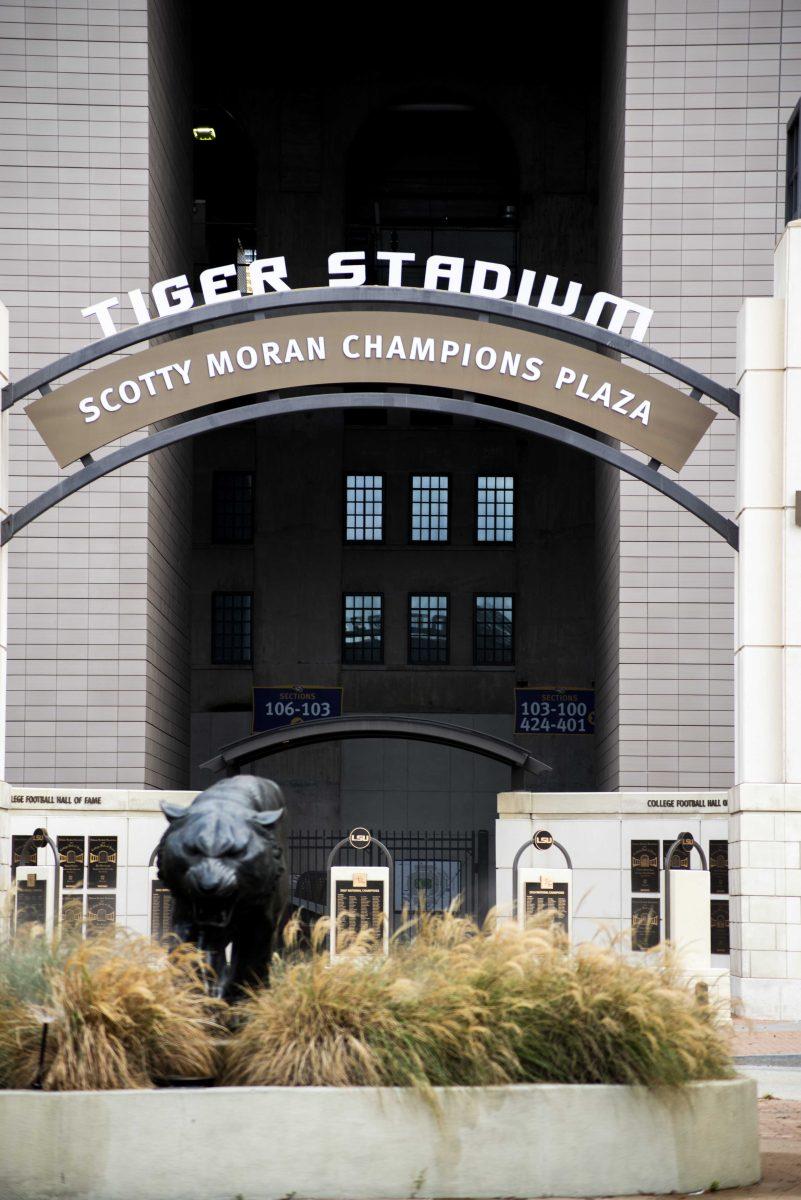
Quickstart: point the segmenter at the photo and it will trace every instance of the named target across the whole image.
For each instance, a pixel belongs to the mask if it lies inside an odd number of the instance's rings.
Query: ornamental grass
[[[160,1077],[212,1077],[216,1074],[220,1005],[203,992],[199,956],[192,947],[180,947],[168,955],[164,948],[150,939],[119,932],[98,934],[83,941],[67,935],[53,940],[35,928],[0,946],[0,1087],[30,1087],[38,1074],[42,1019],[49,1021],[43,1087],[47,1090],[97,1090],[152,1087]]]
[[[675,1086],[696,1080],[729,1078],[733,1073],[730,1056],[712,1010],[679,985],[671,956],[666,951],[637,964],[622,957],[614,945],[570,947],[565,937],[550,924],[535,924],[525,930],[490,919],[483,928],[453,913],[416,919],[413,939],[407,926],[395,936],[389,958],[375,954],[368,935],[360,937],[342,959],[330,964],[325,948],[326,923],[316,925],[310,954],[289,954],[274,963],[270,989],[253,992],[238,1010],[238,1027],[225,1045],[220,1083],[231,1085],[414,1086],[429,1092],[433,1087],[551,1082],[584,1084],[599,1083]]]

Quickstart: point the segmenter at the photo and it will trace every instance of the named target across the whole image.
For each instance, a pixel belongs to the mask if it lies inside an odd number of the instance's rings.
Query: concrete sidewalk
[[[801,1055],[801,1022],[753,1022],[735,1018],[730,1038],[732,1054],[736,1057],[747,1056],[782,1055]]]
[[[775,1058],[768,1064],[754,1064],[737,1061],[736,1065],[738,1072],[757,1081],[759,1099],[770,1097],[777,1100],[801,1102],[801,1064],[794,1066],[783,1064]],[[801,1137],[801,1127],[798,1135]]]

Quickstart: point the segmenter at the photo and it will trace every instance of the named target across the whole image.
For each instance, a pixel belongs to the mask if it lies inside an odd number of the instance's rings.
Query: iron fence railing
[[[393,907],[396,920],[405,908],[412,914],[421,910],[436,912],[447,910],[455,900],[460,899],[459,911],[483,921],[491,904],[489,831],[485,830],[457,831],[416,830],[393,831],[376,829],[370,832],[385,844],[393,859]],[[347,830],[302,830],[289,834],[287,849],[291,903],[315,915],[326,914],[328,907],[326,860],[333,847],[349,834]],[[335,860],[342,865],[383,865],[385,859],[376,846],[363,851],[344,846]]]

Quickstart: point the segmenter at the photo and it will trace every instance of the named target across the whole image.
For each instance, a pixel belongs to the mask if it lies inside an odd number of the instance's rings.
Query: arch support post
[[[787,226],[775,253],[775,296],[745,301],[738,324],[738,372],[742,406],[738,456],[738,510],[740,541],[736,586],[735,677],[735,782],[730,801],[731,982],[733,1006],[748,1017],[775,1020],[801,1020],[801,501],[801,266],[801,221]]]

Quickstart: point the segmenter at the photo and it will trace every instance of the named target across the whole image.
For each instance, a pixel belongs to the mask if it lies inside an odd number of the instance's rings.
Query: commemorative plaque
[[[62,888],[66,890],[79,888],[83,886],[85,859],[85,840],[83,836],[58,836],[57,841],[59,860],[62,872]]]
[[[88,840],[89,844],[87,886],[91,889],[112,889],[116,887],[117,879],[117,836],[94,836],[90,835]]]
[[[515,882],[514,909],[519,927],[525,928],[532,918],[544,913],[554,913],[554,924],[561,929],[570,937],[572,933],[572,869],[564,867],[552,867],[527,866],[518,868]]]
[[[659,848],[659,840],[631,840],[631,891],[635,893],[660,893]]]
[[[729,906],[729,900],[711,900],[711,954],[727,955],[730,953]]]
[[[643,951],[659,945],[660,921],[660,901],[658,897],[651,898],[632,898],[632,951]]]
[[[167,885],[158,879],[152,879],[150,895],[150,935],[154,940],[166,941],[172,931],[174,900]]]
[[[83,894],[68,894],[61,895],[61,916],[62,928],[71,931],[79,932],[82,926],[83,918]]]
[[[116,924],[116,895],[111,895],[87,895],[87,933],[99,932]]]
[[[728,869],[728,842],[724,840],[710,840],[709,847],[710,889],[712,894],[721,895],[727,895],[729,890]]]
[[[39,924],[46,925],[47,917],[47,880],[38,878],[33,874],[26,875],[22,870],[17,880],[16,901],[16,925]]]
[[[335,918],[343,920],[344,932],[348,935],[356,935],[367,929],[373,930],[379,936],[384,918],[384,887],[381,879],[369,877],[367,873],[354,871],[352,881],[338,879],[335,883]]]
[[[567,933],[569,929],[568,910],[569,886],[567,882],[557,882],[546,876],[541,876],[540,881],[526,881],[524,885],[524,909],[526,921],[543,913],[557,913],[553,924]]]
[[[671,862],[671,870],[690,870],[690,855],[692,847],[692,842],[688,846],[684,839],[685,835],[680,834],[682,841],[681,845],[677,848],[673,855]],[[662,841],[662,863],[663,869],[666,869],[667,856],[671,847],[677,839],[671,838]]]
[[[362,866],[331,866],[330,873],[329,912],[331,917],[330,952],[333,961],[360,934],[370,929],[375,937],[369,946],[370,952],[389,953],[389,921],[390,915],[389,868],[369,865]]]

